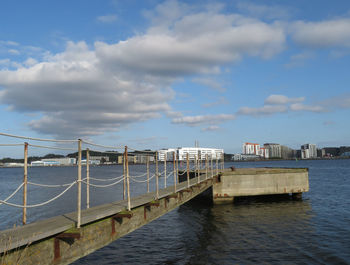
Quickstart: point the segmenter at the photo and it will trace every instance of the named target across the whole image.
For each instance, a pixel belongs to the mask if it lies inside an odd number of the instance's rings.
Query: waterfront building
[[[189,155],[189,159],[192,160],[196,159],[205,160],[207,154],[209,159],[221,159],[224,153],[223,149],[206,148],[196,147],[180,147],[178,148],[164,149],[158,150],[159,155],[158,158],[159,161],[164,161],[165,154],[167,154],[167,157],[166,155],[168,161],[173,161],[173,153],[175,152],[179,161],[185,161],[187,158],[187,154]]]
[[[260,145],[257,143],[253,143],[245,142],[247,143],[243,143],[242,150],[242,154],[247,155],[260,155]]]
[[[64,157],[66,158],[59,158],[43,159],[39,161],[35,161],[31,162],[31,166],[64,166],[75,165],[76,163],[76,159],[74,158]]]
[[[304,159],[317,158],[317,149],[315,144],[305,144],[301,146],[301,158]]]
[[[280,144],[274,143],[265,143],[264,146],[264,148],[268,150],[269,154],[269,158],[282,158],[282,149]]]

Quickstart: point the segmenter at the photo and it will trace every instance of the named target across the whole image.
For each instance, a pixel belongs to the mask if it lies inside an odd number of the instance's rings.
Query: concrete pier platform
[[[297,199],[301,199],[303,192],[309,191],[308,168],[237,168],[235,169],[227,169],[220,174],[213,186],[213,195],[214,203],[218,204],[223,203],[233,203],[234,197],[245,196],[267,195],[280,194],[292,194],[293,198]]]

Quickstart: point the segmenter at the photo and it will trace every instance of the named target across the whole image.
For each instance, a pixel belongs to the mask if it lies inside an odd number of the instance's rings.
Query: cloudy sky
[[[127,145],[137,149],[192,146],[197,139],[201,146],[224,148],[226,152],[240,152],[242,142],[249,141],[261,143],[276,142],[296,148],[305,143],[316,143],[319,147],[328,146],[350,145],[350,1],[303,0],[287,1],[278,0],[242,1],[159,1],[155,0],[65,1],[19,1],[2,0],[0,6],[0,132],[37,137],[64,139],[82,138],[109,145]],[[15,154],[11,149],[1,148],[0,157]],[[8,142],[8,138],[0,137],[0,143]]]

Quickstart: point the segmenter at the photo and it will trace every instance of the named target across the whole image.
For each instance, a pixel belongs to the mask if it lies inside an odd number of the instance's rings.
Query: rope
[[[19,208],[30,208],[39,207],[47,204],[59,198],[60,197],[70,189],[73,185],[77,183],[76,181],[75,181],[63,191],[59,194],[51,199],[42,203],[31,205],[24,206],[22,205],[11,203],[4,201],[0,200],[0,203],[10,206],[16,207]]]
[[[147,175],[147,172],[141,175],[135,176],[131,176],[134,178],[139,178]]]
[[[6,202],[10,199],[21,189],[24,184],[23,182],[21,185],[19,185],[17,189],[9,196],[4,200],[2,201],[5,202]],[[2,204],[4,204],[0,202],[0,206]]]
[[[114,148],[118,149],[122,149],[125,147],[110,146],[103,145],[99,144],[94,144],[96,143],[89,142],[85,140],[82,140],[83,143],[94,146],[98,147],[107,148],[112,148],[112,149]]]
[[[122,175],[122,176],[114,178],[106,179],[102,179],[90,177],[89,179],[92,180],[104,182],[105,181],[109,181],[114,180],[121,179],[125,176]]]
[[[41,184],[32,182],[28,182],[28,184],[36,186],[45,187],[51,188],[64,187],[71,185],[73,183],[75,182],[64,184],[59,184],[55,185],[45,184]]]
[[[15,138],[31,140],[38,141],[56,142],[76,142],[79,140],[63,140],[47,139],[37,138],[21,136],[15,135],[5,133],[1,133],[0,131],[0,135],[3,136],[11,137]]]
[[[63,148],[57,147],[47,146],[37,145],[27,144],[32,147],[43,148],[51,149],[64,150],[72,151],[76,151],[76,149],[70,148]]]
[[[134,182],[141,183],[147,182],[147,178],[146,180],[137,180],[132,177],[130,177],[132,181],[133,179]],[[151,175],[153,176],[148,179],[149,180],[150,180],[154,178],[155,176],[156,175]]]
[[[23,144],[0,144],[0,146],[22,146],[25,144],[21,143]]]
[[[112,186],[117,184],[121,182],[123,179],[121,179],[116,182],[110,184],[104,185],[99,185],[88,183],[84,180],[80,181],[86,184],[87,185],[99,188],[103,188]]]

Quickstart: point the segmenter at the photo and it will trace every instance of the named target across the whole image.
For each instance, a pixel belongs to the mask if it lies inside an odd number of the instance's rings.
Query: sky
[[[306,143],[313,143],[320,147],[350,145],[350,1],[325,1],[321,0],[197,1],[120,0],[88,1],[1,0],[0,8],[0,132],[33,137],[60,139],[83,139],[110,146],[129,146],[139,150],[192,146],[197,139],[201,147],[224,148],[226,153],[239,153],[244,142],[266,143],[271,142],[283,144],[295,149]],[[0,147],[0,157],[21,155],[23,150],[11,147]],[[0,143],[16,143],[24,141],[0,136]]]

